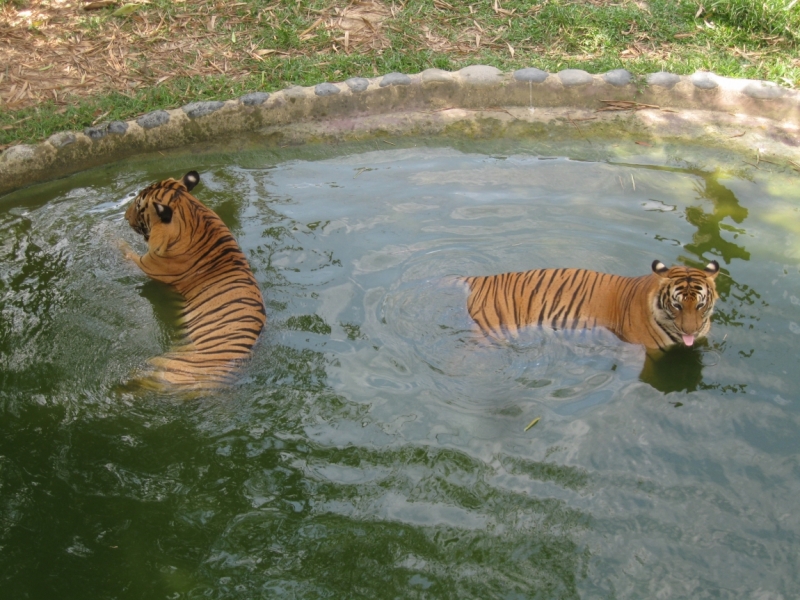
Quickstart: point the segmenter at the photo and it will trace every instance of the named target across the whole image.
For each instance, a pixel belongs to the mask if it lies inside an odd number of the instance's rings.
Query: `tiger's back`
[[[659,261],[654,261],[651,274],[638,277],[627,277],[581,269],[547,269],[463,278],[470,288],[466,306],[470,315],[484,334],[496,338],[515,337],[521,327],[540,326],[556,329],[586,329],[603,326],[625,342],[644,345],[648,349],[665,349],[680,342],[688,346],[708,332],[714,302],[717,298],[714,280],[720,267],[714,260],[703,270],[685,267],[668,268]]]
[[[229,229],[217,215],[189,193],[199,181],[199,175],[193,171],[180,180],[168,179],[154,184],[142,191],[129,206],[125,216],[132,228],[143,235],[148,243],[148,251],[141,258],[128,248],[125,253],[151,278],[173,286],[186,300],[179,316],[186,335],[186,345],[149,361],[155,368],[142,383],[158,387],[164,384],[187,389],[202,389],[218,387],[230,383],[235,376],[237,364],[248,358],[266,322],[263,298],[247,260]]]

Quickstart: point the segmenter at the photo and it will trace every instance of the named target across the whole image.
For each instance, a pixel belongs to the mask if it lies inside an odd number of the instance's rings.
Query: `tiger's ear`
[[[153,204],[157,215],[163,223],[168,224],[170,223],[173,215],[172,209],[167,205],[154,202]]]
[[[188,191],[190,191],[199,183],[200,179],[199,173],[196,171],[191,171],[186,173],[182,179],[182,183],[184,184]]]
[[[668,271],[668,267],[658,260],[654,260],[651,266],[653,272],[661,277],[665,277]]]
[[[719,263],[715,260],[713,260],[707,264],[704,270],[712,279],[716,278],[719,272],[720,268]]]

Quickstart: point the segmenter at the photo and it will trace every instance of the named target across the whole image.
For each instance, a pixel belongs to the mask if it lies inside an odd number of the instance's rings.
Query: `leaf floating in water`
[[[526,432],[534,426],[540,421],[541,417],[537,417],[531,421],[524,430]]]

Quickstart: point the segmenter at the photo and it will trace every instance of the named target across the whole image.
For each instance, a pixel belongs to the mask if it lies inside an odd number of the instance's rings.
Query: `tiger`
[[[520,328],[533,325],[559,330],[604,327],[625,342],[642,345],[649,351],[664,351],[676,345],[689,347],[709,333],[714,305],[718,297],[715,281],[720,269],[719,264],[713,260],[702,269],[680,266],[667,267],[658,259],[651,264],[652,273],[637,277],[628,277],[574,268],[552,268],[485,276],[474,276],[459,278],[468,285],[467,310],[479,329],[488,337],[499,339],[516,336]]]
[[[205,206],[189,192],[201,181],[197,171],[190,171],[179,180],[169,178],[146,187],[134,199],[126,210],[125,218],[134,231],[142,235],[148,246],[147,252],[140,257],[125,241],[119,243],[124,256],[135,263],[148,277],[173,287],[183,297],[179,318],[187,344],[148,360],[152,368],[139,382],[145,387],[160,389],[199,390],[220,388],[233,382],[239,365],[249,357],[267,321],[263,297],[246,258],[229,229],[217,214]]]

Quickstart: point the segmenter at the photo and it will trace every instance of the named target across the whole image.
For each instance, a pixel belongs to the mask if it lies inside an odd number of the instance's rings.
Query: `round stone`
[[[146,114],[136,119],[137,124],[144,129],[150,129],[158,127],[168,122],[170,119],[169,113],[164,110],[158,110]]]
[[[384,75],[379,85],[382,87],[397,85],[411,85],[411,78],[407,75],[401,73],[395,72]]]
[[[18,161],[32,159],[35,155],[35,151],[34,146],[23,144],[19,144],[6,149],[0,156],[3,161]]]
[[[756,99],[773,99],[783,97],[786,93],[786,89],[769,82],[753,82],[745,86],[742,91],[746,96]]]
[[[108,128],[107,123],[99,126],[86,127],[84,130],[84,134],[92,140],[96,141],[105,137],[108,132]]]
[[[713,89],[719,86],[713,75],[713,74],[705,72],[697,72],[691,76],[690,80],[697,88],[704,89]]]
[[[320,83],[315,86],[315,94],[318,96],[329,96],[339,94],[341,90],[340,91],[339,87],[331,83]]]
[[[128,125],[126,122],[118,121],[113,121],[94,126],[87,127],[83,130],[85,135],[94,141],[100,140],[110,134],[122,135],[127,131]]]
[[[117,135],[122,135],[126,133],[128,128],[128,123],[121,121],[113,121],[108,124],[107,129],[109,133]]]
[[[305,99],[307,95],[306,92],[306,88],[299,86],[293,86],[282,91],[287,98],[294,99]]]
[[[224,106],[224,102],[220,101],[202,101],[200,102],[196,102],[190,103],[182,107],[182,110],[192,119],[206,116],[220,109]]]
[[[624,69],[617,69],[608,72],[602,75],[603,79],[608,83],[615,86],[624,86],[630,83],[632,79],[632,74],[628,71]]]
[[[358,77],[350,78],[345,81],[345,83],[351,91],[356,92],[363,92],[368,88],[369,84],[369,80],[364,78]]]
[[[257,106],[262,104],[266,102],[269,98],[271,94],[264,92],[252,92],[240,97],[240,102],[247,106]]]
[[[464,79],[468,83],[480,85],[498,83],[502,81],[502,71],[494,67],[485,65],[472,65],[459,70],[458,75]]]
[[[514,79],[518,81],[525,82],[541,83],[550,75],[546,72],[537,68],[525,68],[515,71],[513,74]]]
[[[566,87],[573,87],[591,84],[593,81],[592,75],[585,71],[577,69],[567,69],[559,72],[558,75],[562,83]]]
[[[48,141],[52,145],[57,148],[61,148],[71,144],[75,142],[76,138],[74,134],[70,132],[60,132],[49,136]]]
[[[647,77],[647,81],[649,85],[658,86],[670,89],[676,85],[681,80],[680,76],[670,73],[661,71],[663,72],[650,73]]]
[[[432,68],[422,72],[419,76],[422,83],[445,83],[453,81],[454,78],[452,73],[440,69]]]

